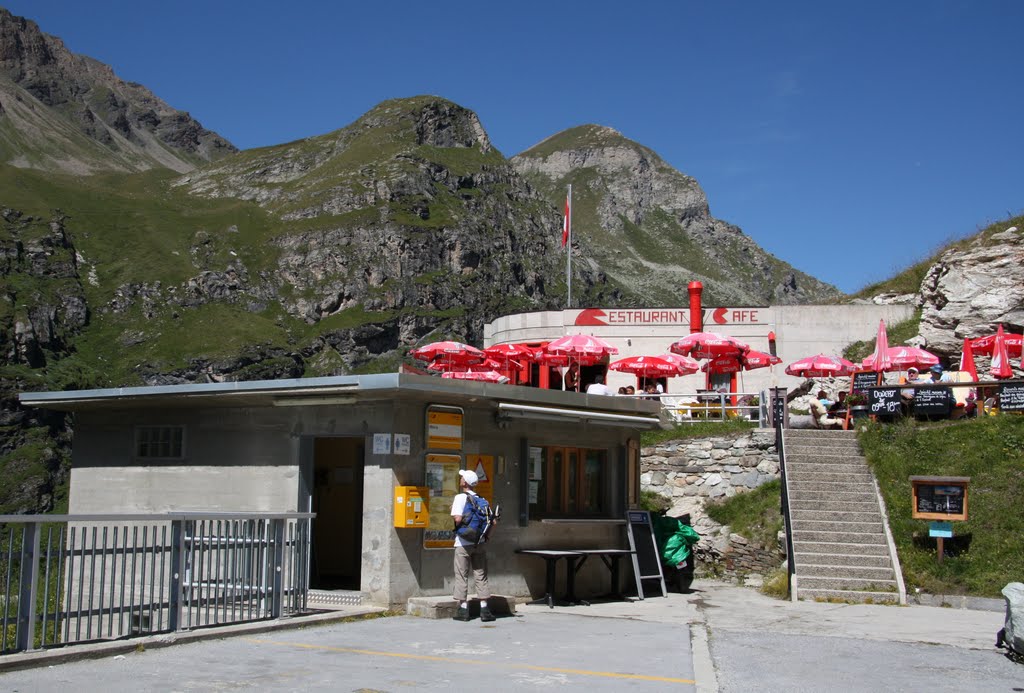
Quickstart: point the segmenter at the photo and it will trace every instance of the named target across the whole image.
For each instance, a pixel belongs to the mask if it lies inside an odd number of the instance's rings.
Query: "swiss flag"
[[[562,248],[566,246],[569,240],[570,228],[570,206],[569,199],[567,196],[565,204],[565,213],[563,222],[562,243],[561,241]]]

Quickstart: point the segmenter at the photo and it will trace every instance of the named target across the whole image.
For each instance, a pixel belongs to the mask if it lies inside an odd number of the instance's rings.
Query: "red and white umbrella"
[[[476,371],[456,372],[454,371],[442,373],[441,378],[479,381],[497,383],[507,383],[509,378],[496,371],[491,370],[489,371]]]
[[[835,377],[848,376],[858,369],[857,365],[852,362],[840,357],[823,354],[817,354],[794,362],[788,365],[785,370],[787,374],[804,378]]]
[[[978,382],[978,376],[974,359],[972,343],[970,339],[965,338],[959,369],[962,372],[970,373],[972,381]]]
[[[1007,355],[1012,358],[1021,357],[1024,343],[1024,335],[1011,333],[1003,333],[1003,340],[1007,350]],[[993,354],[995,342],[998,336],[998,331],[996,334],[984,336],[971,340],[970,344],[973,352],[979,354],[989,355]],[[1002,327],[1000,324],[1000,331]]]
[[[698,359],[704,359],[739,353],[749,348],[749,345],[734,338],[715,333],[705,332],[699,332],[690,334],[673,343],[670,347],[670,352]]]
[[[750,350],[740,354],[719,356],[709,361],[702,366],[701,371],[715,373],[730,373],[767,367],[781,362],[780,358],[767,353]]]
[[[620,372],[630,373],[641,378],[673,377],[680,375],[678,365],[658,357],[648,356],[636,356],[622,359],[612,362],[608,365],[608,369]]]
[[[551,354],[562,354],[574,357],[583,355],[602,356],[619,353],[617,348],[605,341],[590,335],[575,334],[565,336],[548,343],[545,347],[545,351]]]
[[[1012,377],[1013,372],[1009,362],[1009,354],[1001,323],[998,328],[992,348],[992,356],[990,368],[990,374],[995,378],[1000,379]]]
[[[678,371],[678,375],[687,375],[695,373],[700,370],[700,365],[695,359],[677,354],[671,353],[657,355],[657,358],[667,361],[676,365]]]
[[[880,320],[876,341],[875,349],[871,356],[865,358],[862,362],[863,366],[874,371],[887,371],[893,368],[891,360],[888,354],[888,340],[886,328],[884,320]]]
[[[889,364],[884,370],[904,370],[913,367],[923,370],[939,363],[939,357],[925,350],[916,347],[904,346],[889,347],[886,351],[886,359]],[[861,365],[872,370],[876,370],[873,356],[864,359]]]
[[[428,344],[410,351],[410,355],[416,359],[429,362],[439,360],[452,364],[460,364],[467,365],[481,362],[487,357],[484,352],[470,345],[454,341],[443,341]]]
[[[462,363],[449,363],[443,358],[430,363],[427,367],[427,370],[445,372],[459,372],[496,370],[502,367],[501,363],[493,359],[487,358],[480,362],[470,364]]]

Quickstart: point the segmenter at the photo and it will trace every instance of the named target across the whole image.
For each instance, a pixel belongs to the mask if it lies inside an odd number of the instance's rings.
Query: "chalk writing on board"
[[[859,371],[854,374],[852,385],[853,392],[864,392],[869,388],[878,384],[878,373],[874,371]]]
[[[1015,384],[1005,383],[1000,385],[999,391],[1000,405],[1000,409],[1004,411],[1020,411],[1024,410],[1024,384]]]
[[[901,410],[901,406],[898,388],[876,388],[870,390],[869,401],[869,409],[872,414],[879,415],[898,414]]]
[[[952,395],[950,388],[921,389],[915,390],[914,403],[914,414],[948,414],[951,408]]]

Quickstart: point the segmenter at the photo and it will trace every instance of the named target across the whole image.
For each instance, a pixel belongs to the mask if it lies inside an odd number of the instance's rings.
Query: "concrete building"
[[[404,374],[378,375],[21,394],[21,404],[75,413],[69,510],[73,514],[201,512],[315,512],[310,569],[312,588],[359,590],[377,605],[403,605],[410,597],[451,594],[452,561],[450,508],[459,468],[472,467],[482,478],[480,492],[503,509],[502,522],[489,547],[491,587],[496,594],[523,596],[544,593],[544,565],[534,557],[515,554],[517,548],[624,548],[625,510],[636,507],[639,495],[639,431],[661,426],[658,403]],[[579,572],[579,594],[608,592],[608,570],[596,559]]]
[[[755,393],[772,386],[796,387],[804,380],[783,373],[787,364],[818,353],[841,355],[844,348],[854,341],[875,339],[880,319],[889,326],[913,317],[914,307],[910,305],[851,304],[847,305],[796,305],[701,308],[698,301],[695,307],[648,309],[594,308],[526,313],[500,317],[485,327],[485,347],[503,343],[541,344],[569,334],[587,334],[603,339],[620,350],[610,360],[641,355],[654,356],[668,351],[672,343],[693,331],[717,332],[747,342],[754,350],[768,352],[771,348],[769,337],[774,336],[776,354],[783,360],[778,366],[752,370],[725,377],[725,385],[733,379],[731,392]],[[705,373],[668,379],[666,391],[676,393],[694,393],[707,386]],[[636,379],[628,374],[608,372],[608,384],[614,390],[621,386],[636,384]]]

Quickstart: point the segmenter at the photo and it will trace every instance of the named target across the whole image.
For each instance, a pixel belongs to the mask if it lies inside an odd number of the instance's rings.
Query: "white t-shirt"
[[[459,493],[454,498],[450,515],[454,517],[465,514],[464,513],[467,502],[467,493]],[[467,546],[468,544],[463,542],[462,538],[456,534],[455,537],[454,546]],[[472,495],[476,496],[477,494],[470,492]]]
[[[586,394],[604,395],[608,396],[612,395],[611,390],[603,383],[592,383],[587,387]]]

